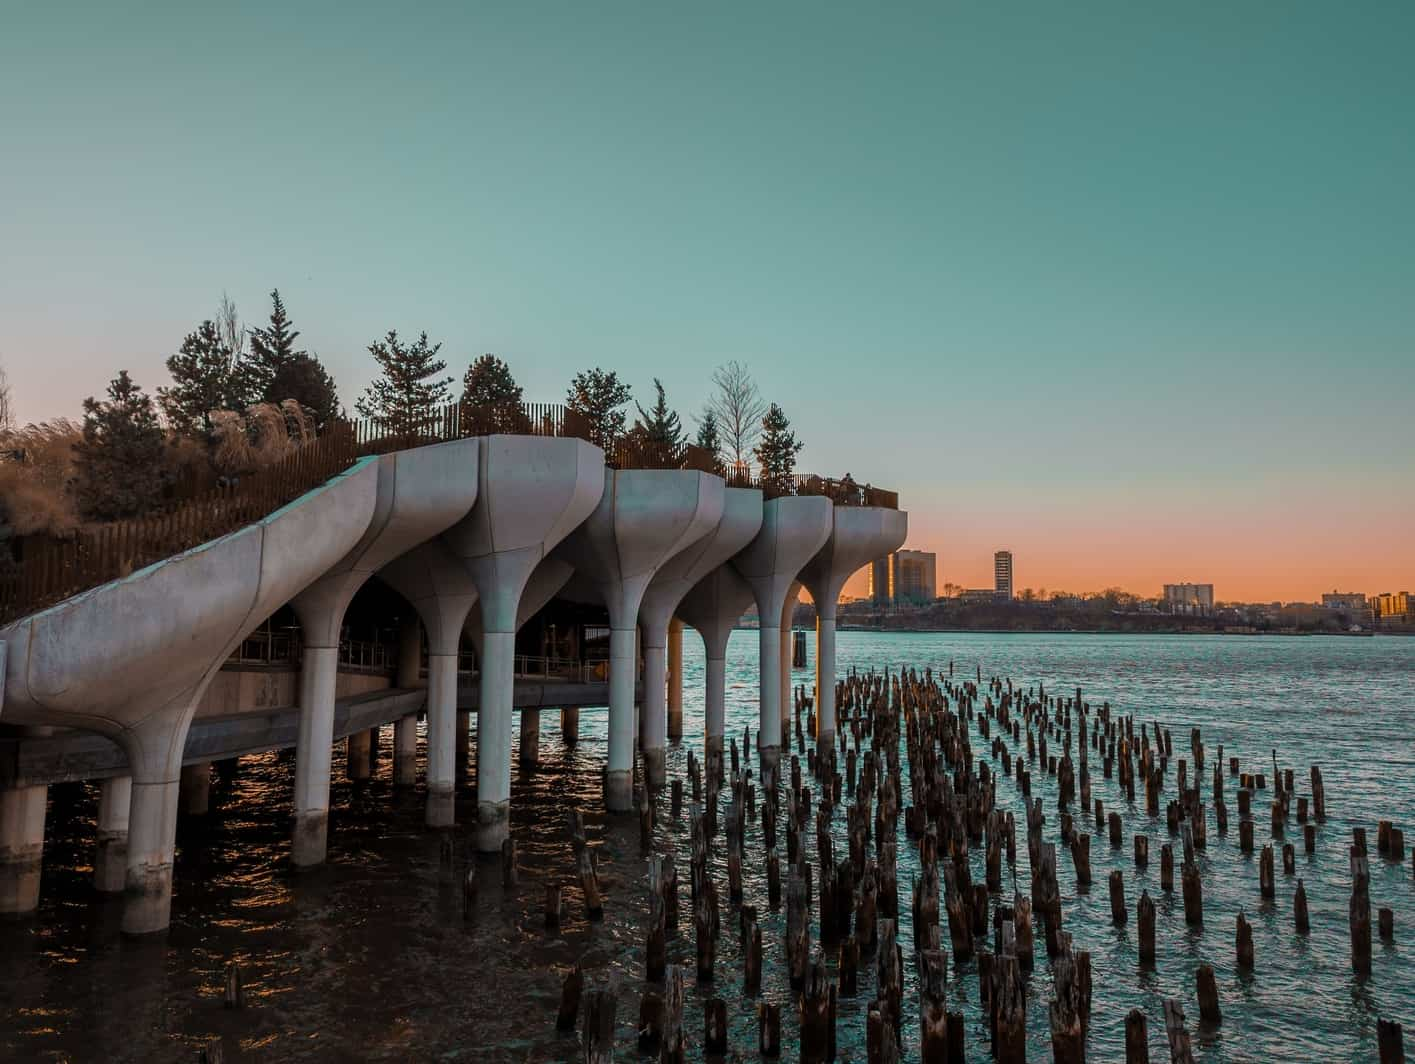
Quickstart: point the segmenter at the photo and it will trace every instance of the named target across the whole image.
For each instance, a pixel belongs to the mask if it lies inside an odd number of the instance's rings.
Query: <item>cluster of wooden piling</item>
[[[1122,814],[1093,793],[1092,759],[1123,802],[1134,804],[1138,787],[1147,812],[1171,838],[1160,842],[1160,891],[1174,893],[1177,857],[1185,923],[1196,933],[1208,933],[1225,921],[1205,910],[1198,854],[1208,850],[1209,805],[1220,837],[1229,831],[1223,747],[1217,748],[1205,801],[1206,752],[1199,728],[1190,730],[1188,755],[1175,759],[1170,729],[1089,706],[1079,690],[1059,697],[1038,686],[1024,691],[1005,679],[958,680],[913,670],[849,676],[837,685],[838,742],[815,746],[812,700],[797,692],[794,719],[795,753],[783,764],[760,766],[760,832],[769,908],[785,907],[785,933],[780,948],[798,1022],[800,1061],[834,1061],[839,998],[874,993],[865,1004],[865,1045],[870,1062],[964,1060],[964,1015],[948,1011],[948,963],[974,962],[992,1056],[1004,1063],[1027,1059],[1027,985],[1035,966],[1034,921],[1038,920],[1053,985],[1046,1010],[1054,1059],[1086,1061],[1093,1002],[1091,959],[1065,928],[1057,870],[1057,845],[1070,854],[1078,887],[1090,887],[1092,843],[1125,850]],[[726,846],[727,906],[735,910],[745,994],[757,1001],[758,1052],[767,1058],[781,1053],[781,1003],[762,997],[763,935],[756,904],[744,891],[743,867],[750,859],[747,824],[756,821],[758,789],[750,767],[751,735],[730,741],[730,766],[720,747],[688,762],[689,865],[696,980],[705,987],[724,977],[717,956],[724,904],[710,870],[714,846]],[[640,1049],[669,1061],[684,1060],[683,970],[667,963],[667,941],[678,934],[677,876],[672,857],[649,853]],[[1280,847],[1284,877],[1295,874],[1295,849],[1285,833],[1300,826],[1306,853],[1312,854],[1327,810],[1320,767],[1310,766],[1310,794],[1296,795],[1293,769],[1280,769],[1274,752],[1268,841],[1259,851],[1258,905],[1276,899],[1276,847]],[[598,988],[581,1009],[585,975],[577,966],[566,979],[559,1024],[571,1029],[582,1011],[585,1060],[608,1060],[618,987]],[[1353,970],[1364,978],[1372,973],[1370,877],[1364,830],[1357,829],[1351,850],[1350,938]],[[1236,777],[1239,849],[1253,853],[1256,795],[1268,793],[1267,773],[1242,772],[1238,757],[1228,758],[1228,777]],[[1164,1002],[1164,1035],[1173,1063],[1193,1060],[1185,1000],[1173,996]],[[593,916],[603,904],[579,814],[571,813],[573,850],[587,909]],[[999,785],[1015,787],[1023,802],[1030,890],[1017,890],[1017,823],[997,801]],[[1157,966],[1156,904],[1146,889],[1135,900],[1139,965]],[[728,1053],[726,1003],[715,995],[704,1000],[702,1053]],[[1200,1025],[1222,1024],[1215,972],[1203,964],[1192,974]],[[1251,924],[1242,909],[1233,917],[1235,967],[1249,977],[1258,971]],[[1145,1013],[1134,1009],[1124,1020],[1124,1054],[1129,1063],[1151,1059]],[[901,912],[898,856],[900,819],[920,865]],[[1130,913],[1122,870],[1107,875],[1111,922],[1124,926]],[[1057,818],[1052,839],[1042,798],[1031,795],[1034,771],[1056,778]],[[1400,1024],[1382,1019],[1377,1033],[1382,1062],[1404,1059]],[[1404,836],[1392,822],[1379,823],[1378,853],[1404,863]],[[1298,878],[1292,898],[1296,933],[1310,930],[1304,883]],[[1131,836],[1136,870],[1149,867],[1151,835]],[[644,846],[652,848],[653,795],[640,799]],[[917,974],[918,1001],[904,1002],[906,961]],[[898,931],[906,918],[913,930],[913,956],[906,959]],[[1381,908],[1377,920],[1383,939],[1393,937],[1393,911]],[[684,783],[672,781],[671,816],[681,816]],[[970,854],[981,849],[984,882],[974,882]],[[1118,1058],[1120,1047],[1089,1047],[1104,1059]],[[904,1035],[915,1012],[918,1052]],[[842,820],[846,844],[837,853],[835,825]]]

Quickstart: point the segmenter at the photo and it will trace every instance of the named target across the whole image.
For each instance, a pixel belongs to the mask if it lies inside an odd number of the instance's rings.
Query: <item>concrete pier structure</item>
[[[180,811],[183,817],[203,817],[209,813],[211,781],[211,762],[198,762],[184,765],[181,770],[179,789]]]
[[[394,733],[393,764],[393,782],[399,786],[411,786],[416,783],[417,759],[418,718],[416,714],[409,714],[396,721]]]
[[[0,914],[15,915],[33,912],[38,906],[48,786],[26,786],[0,790]]]
[[[752,541],[760,529],[762,520],[762,496],[760,490],[731,488],[722,492],[722,503],[715,527],[659,566],[643,594],[638,613],[644,663],[644,692],[641,716],[640,744],[648,784],[654,787],[663,785],[670,714],[666,703],[669,632],[673,615],[683,598],[703,579]],[[680,679],[677,712],[681,737],[681,683]],[[681,673],[681,630],[680,626],[677,670]]]
[[[603,452],[582,440],[567,438],[496,435],[485,437],[478,474],[478,501],[471,514],[443,536],[463,565],[478,589],[481,621],[480,702],[478,725],[477,846],[484,851],[498,850],[507,833],[510,795],[511,723],[517,617],[522,594],[532,574],[547,554],[594,511],[604,491]]]
[[[675,616],[669,623],[667,654],[667,730],[669,742],[679,743],[683,736],[683,622]]]
[[[101,893],[121,893],[124,889],[132,781],[131,776],[115,776],[101,781],[94,865],[94,887]]]
[[[836,731],[835,696],[836,668],[836,614],[839,597],[848,578],[861,567],[898,549],[907,537],[908,518],[905,512],[875,507],[835,507],[832,531],[828,541],[802,570],[801,579],[813,599],[817,613],[816,700],[817,741],[823,745],[832,741]]]
[[[635,714],[636,644],[640,605],[657,571],[677,555],[713,531],[722,519],[726,488],[721,478],[689,470],[605,470],[602,496],[596,508],[562,545],[557,554],[574,565],[580,577],[594,585],[608,609],[610,622],[610,693],[609,748],[604,787],[607,808],[618,813],[631,810]],[[663,616],[657,648],[657,680],[658,695],[658,708],[652,745],[646,747],[646,762],[661,760],[663,748],[663,654],[668,616]],[[661,775],[661,767],[649,766],[650,776]]]
[[[539,761],[540,710],[535,708],[522,708],[520,712],[520,736],[518,760],[522,767],[534,767]]]
[[[371,733],[366,730],[349,735],[346,741],[346,778],[352,782],[361,782],[369,779],[372,771],[371,758]]]
[[[730,565],[722,565],[702,579],[684,598],[678,608],[678,614],[702,636],[705,649],[705,750],[721,751],[724,743],[726,652],[731,632],[754,599],[753,589]]]
[[[782,740],[782,638],[781,621],[785,603],[800,570],[824,545],[832,530],[832,502],[822,496],[787,496],[767,501],[763,507],[763,523],[757,537],[730,562],[754,593],[760,620],[760,714],[758,744],[763,764],[773,767],[779,759]]]
[[[292,860],[298,867],[321,863],[326,857],[335,674],[344,615],[355,594],[376,571],[466,516],[477,497],[478,440],[455,441],[384,455],[375,461],[377,495],[374,511],[354,548],[291,602],[301,624],[304,646],[300,702],[309,721],[303,721],[297,752]],[[369,778],[369,739],[350,737],[348,745],[348,776],[355,781]]]
[[[579,730],[579,707],[563,707],[560,711],[562,740],[566,746],[573,746],[578,742]]]

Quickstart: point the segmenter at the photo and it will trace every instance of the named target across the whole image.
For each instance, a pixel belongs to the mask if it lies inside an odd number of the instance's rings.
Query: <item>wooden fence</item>
[[[374,420],[341,421],[279,461],[267,467],[219,478],[216,487],[185,497],[174,498],[159,511],[129,520],[82,526],[65,537],[31,536],[17,539],[13,561],[0,557],[0,625],[235,531],[261,519],[347,469],[360,458],[461,438],[499,433],[592,439],[586,420],[559,404],[515,404],[472,406],[452,404],[401,425]],[[775,487],[763,484],[748,468],[733,466],[723,474],[730,486],[762,488],[769,498],[788,494],[825,495],[841,505],[898,507],[896,493],[807,474]],[[672,449],[627,439],[610,450],[606,463],[618,469],[691,469],[714,473],[717,464],[712,453],[691,444]]]

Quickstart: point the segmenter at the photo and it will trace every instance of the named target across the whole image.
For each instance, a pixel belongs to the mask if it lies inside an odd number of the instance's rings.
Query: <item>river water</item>
[[[329,865],[296,875],[286,861],[294,759],[281,753],[243,759],[234,777],[213,783],[211,816],[180,829],[171,930],[161,941],[125,940],[118,932],[120,901],[98,899],[89,885],[96,787],[52,787],[41,907],[32,919],[0,926],[0,1059],[190,1061],[215,1038],[228,1060],[578,1060],[577,1040],[554,1031],[561,981],[578,960],[595,983],[619,980],[619,1058],[634,1060],[646,898],[637,821],[601,814],[599,774],[606,752],[605,713],[586,709],[575,747],[562,744],[557,713],[543,713],[540,767],[513,773],[512,829],[520,847],[520,883],[503,889],[496,861],[483,859],[478,904],[464,914],[458,874],[442,868],[439,838],[422,829],[422,791],[391,785],[391,729],[385,729],[376,779],[352,785],[335,772]],[[1399,867],[1376,854],[1375,823],[1392,818],[1415,840],[1415,639],[901,633],[844,632],[839,637],[839,665],[867,670],[956,666],[958,678],[996,675],[1065,695],[1080,685],[1088,702],[1172,728],[1177,758],[1198,725],[1211,760],[1218,748],[1271,777],[1273,749],[1306,794],[1309,764],[1323,768],[1329,810],[1313,856],[1303,855],[1300,830],[1289,830],[1309,900],[1312,934],[1302,939],[1291,930],[1294,878],[1284,875],[1278,854],[1276,903],[1260,900],[1257,856],[1238,852],[1235,780],[1226,779],[1230,833],[1218,835],[1210,803],[1208,849],[1200,852],[1206,921],[1202,932],[1185,927],[1181,897],[1159,889],[1159,844],[1170,840],[1164,822],[1127,803],[1092,754],[1093,794],[1124,817],[1124,847],[1092,840],[1093,887],[1078,893],[1070,857],[1059,849],[1058,868],[1066,928],[1092,957],[1094,984],[1089,1059],[1123,1060],[1124,1015],[1136,1006],[1148,1014],[1152,1059],[1164,1059],[1162,1002],[1172,995],[1184,1001],[1199,1061],[1374,1060],[1376,1016],[1398,1019],[1415,1040],[1415,888],[1409,854]],[[735,911],[726,898],[725,846],[719,835],[713,858],[724,910],[715,984],[695,985],[687,870],[688,816],[673,821],[663,798],[653,845],[679,852],[681,923],[668,960],[688,965],[686,1020],[691,1060],[700,1057],[703,999],[726,999],[733,1050],[756,1056],[755,1002],[742,994]],[[761,913],[765,951],[763,993],[783,1006],[783,1059],[795,1058],[794,1003],[784,975],[784,911],[768,912],[759,820],[749,825],[744,899]],[[1369,980],[1352,975],[1347,928],[1351,827],[1367,828],[1370,854],[1374,968]],[[604,920],[587,923],[573,874],[564,810],[581,806],[607,888]],[[756,725],[756,633],[740,631],[731,640],[728,667],[728,734]],[[899,882],[906,973],[904,1059],[917,1059],[917,1002],[907,897],[918,859],[900,819]],[[685,640],[685,742],[669,752],[670,774],[684,776],[688,746],[701,750],[701,644],[689,631]],[[975,964],[949,970],[949,1007],[966,1015],[969,1060],[988,1059]],[[1049,1060],[1049,970],[1040,927],[1028,1001],[1029,1060]],[[840,1058],[863,1061],[864,1010],[874,990],[873,966],[862,964],[858,997],[839,1001]],[[1157,902],[1157,965],[1148,973],[1137,966],[1134,905],[1144,888]],[[1220,1028],[1199,1028],[1193,969],[1205,961],[1215,967],[1224,1020]],[[1241,909],[1253,924],[1257,966],[1250,976],[1234,969],[1234,920]],[[1018,818],[1018,889],[1028,890],[1022,798],[1003,777],[997,799]],[[543,927],[543,894],[547,882],[566,883],[567,918],[555,933]],[[1112,867],[1123,871],[1130,923],[1112,927],[1105,882]],[[223,1008],[224,972],[236,960],[245,975],[245,1008]],[[1033,793],[1044,798],[1049,840],[1056,836],[1055,781],[1033,767]],[[459,824],[474,820],[474,763],[459,790]],[[1136,871],[1129,838],[1136,831],[1152,838],[1149,870]],[[1380,906],[1395,911],[1395,944],[1382,943],[1373,926]],[[1265,794],[1254,801],[1258,849],[1268,840]],[[836,816],[836,853],[844,852],[844,811]],[[974,881],[982,882],[982,847],[974,852]],[[987,744],[972,731],[975,756],[987,756]]]

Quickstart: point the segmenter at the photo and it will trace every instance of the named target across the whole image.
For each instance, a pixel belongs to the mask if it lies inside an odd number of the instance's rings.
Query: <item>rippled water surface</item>
[[[229,1060],[343,1059],[554,1060],[578,1058],[577,1042],[553,1029],[562,978],[580,960],[593,980],[619,978],[619,1057],[634,1059],[646,902],[637,821],[601,814],[599,775],[607,747],[604,711],[584,710],[578,745],[564,746],[556,713],[542,713],[541,766],[513,773],[512,828],[520,848],[520,883],[503,889],[496,861],[482,859],[478,906],[466,916],[457,878],[441,868],[439,837],[422,829],[422,790],[393,788],[387,727],[375,780],[355,786],[336,776],[329,865],[296,876],[286,863],[294,759],[276,754],[243,759],[234,778],[214,782],[210,817],[181,827],[171,930],[163,941],[125,941],[117,931],[120,902],[99,900],[88,887],[96,787],[52,787],[41,908],[31,920],[0,926],[0,1059],[191,1061],[215,1037]],[[1093,839],[1091,892],[1077,892],[1070,856],[1059,851],[1058,866],[1066,928],[1093,957],[1094,995],[1088,1046],[1091,1060],[1123,1059],[1124,1015],[1137,1006],[1149,1016],[1152,1059],[1164,1059],[1162,1001],[1174,995],[1184,1000],[1199,1060],[1374,1060],[1376,1016],[1398,1019],[1415,1038],[1415,889],[1409,847],[1403,868],[1375,854],[1375,823],[1392,818],[1415,839],[1415,639],[846,633],[838,638],[841,668],[957,668],[958,678],[996,675],[1064,694],[1081,685],[1087,701],[1172,728],[1177,759],[1198,725],[1211,758],[1218,748],[1271,777],[1273,749],[1306,794],[1309,764],[1322,765],[1329,811],[1313,856],[1303,855],[1300,830],[1289,830],[1311,909],[1311,935],[1292,933],[1292,878],[1277,868],[1277,902],[1259,898],[1257,857],[1238,852],[1235,782],[1226,778],[1231,830],[1219,836],[1210,804],[1208,850],[1201,852],[1205,924],[1201,933],[1186,928],[1181,898],[1160,890],[1158,845],[1170,839],[1164,822],[1127,803],[1092,754],[1093,794],[1125,819],[1125,845]],[[725,847],[720,836],[713,855],[724,908],[715,984],[689,987],[684,1023],[697,1058],[706,996],[727,1000],[733,1050],[755,1055],[755,1004],[742,995],[735,912],[726,897]],[[794,1009],[783,971],[784,911],[768,912],[759,820],[749,825],[745,899],[763,915],[764,994],[783,1003],[784,1059],[795,1057]],[[1372,871],[1373,973],[1364,981],[1351,973],[1347,918],[1351,827],[1367,828]],[[563,820],[572,802],[582,806],[608,891],[603,922],[585,921]],[[729,651],[728,733],[756,726],[756,633],[737,632]],[[679,850],[682,932],[670,945],[670,962],[694,963],[687,889],[687,815],[673,821],[662,798],[654,846]],[[918,861],[900,820],[899,879],[906,979],[905,1056],[917,1056],[917,1013],[907,892]],[[670,752],[670,773],[683,776],[688,746],[701,749],[701,645],[690,631],[685,641],[685,742]],[[1038,954],[1028,997],[1029,1058],[1049,1060],[1049,969],[1038,927]],[[950,1008],[966,1014],[969,1059],[988,1057],[972,962],[950,970]],[[838,1039],[842,1059],[863,1060],[864,1009],[875,983],[863,964],[859,997],[840,1000]],[[1143,888],[1157,901],[1157,966],[1145,973],[1137,965],[1133,906]],[[1204,961],[1216,968],[1224,1024],[1199,1029],[1193,972]],[[1253,924],[1257,966],[1245,977],[1234,966],[1235,916],[1242,909]],[[1029,889],[1021,796],[1002,778],[997,800],[1019,820],[1018,888]],[[548,882],[566,883],[567,918],[558,932],[545,931],[541,903]],[[1105,882],[1111,868],[1123,870],[1130,923],[1113,928]],[[235,959],[245,974],[246,1006],[223,1009],[224,970]],[[1034,770],[1034,792],[1045,800],[1048,839],[1057,836],[1054,781]],[[475,752],[459,793],[459,822],[473,821]],[[1140,831],[1152,837],[1150,868],[1137,872],[1129,836]],[[1395,944],[1380,942],[1373,914],[1382,906],[1395,911]],[[1268,838],[1265,796],[1254,802],[1259,849]],[[836,817],[836,853],[846,844],[842,811]],[[972,731],[975,755],[987,756],[987,744]],[[979,848],[972,874],[984,878]]]

